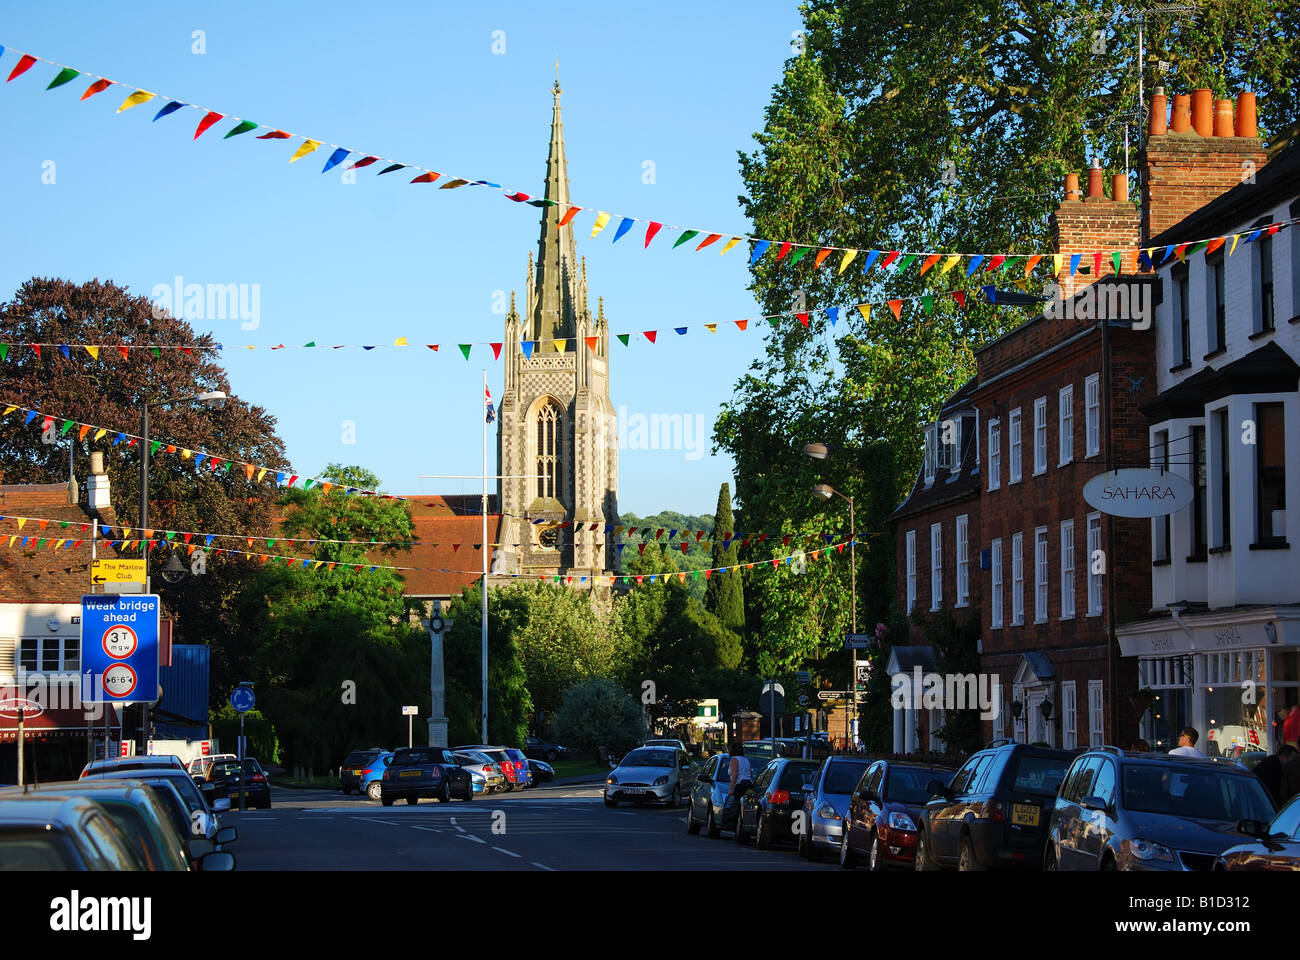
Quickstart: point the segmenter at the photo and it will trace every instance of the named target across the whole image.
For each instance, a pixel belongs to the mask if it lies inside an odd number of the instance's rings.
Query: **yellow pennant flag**
[[[406,337],[400,337],[394,342],[394,346],[405,346],[409,345]]]
[[[182,449],[181,454],[183,460],[189,458],[192,454],[191,450],[186,449]]]
[[[939,269],[940,275],[944,275],[954,266],[961,261],[961,254],[953,254],[948,256],[944,263]]]
[[[93,439],[98,440],[104,437],[107,432],[105,428],[100,428],[95,435]]]
[[[1057,277],[1061,276],[1063,268],[1063,254],[1052,254],[1053,266],[1053,276]]]
[[[842,274],[847,267],[857,255],[858,250],[854,249],[851,249],[846,251],[840,262],[837,273]]]
[[[1229,258],[1235,252],[1235,248],[1240,238],[1240,234],[1235,234],[1232,238],[1232,243],[1229,252]]]
[[[26,518],[17,518],[16,520],[19,531],[24,528],[26,522]]]
[[[716,333],[717,326],[716,322],[712,324],[705,324],[706,329],[711,333]]]
[[[125,537],[129,538],[131,532],[131,528],[124,528],[123,532]]]
[[[308,139],[306,139],[293,155],[290,160],[290,164],[314,151],[320,146],[320,142]]]
[[[720,251],[720,256],[726,253],[734,247],[741,241],[742,237],[732,237],[724,246]]]
[[[255,350],[256,349],[255,345],[247,345],[243,348],[251,350]]]
[[[8,546],[12,547],[14,543],[17,538],[16,536],[11,535],[9,539]]]
[[[54,549],[55,550],[61,549],[67,541],[62,539],[60,539],[55,542]]]
[[[591,236],[593,238],[606,226],[610,218],[610,214],[606,212],[599,212],[594,224]]]
[[[97,346],[86,345],[85,348],[86,350],[94,359],[98,359],[99,351],[99,347]]]
[[[869,322],[872,305],[869,303],[865,303],[859,304],[857,306],[862,315],[864,320]]]
[[[258,473],[257,477],[257,481],[261,482],[265,476],[267,472],[267,468],[262,468]]]
[[[10,405],[6,407],[2,416],[6,416],[15,411],[18,408],[14,405]]]
[[[567,343],[567,339],[557,339],[553,341],[556,353],[564,353],[566,348]]]
[[[137,105],[145,103],[154,98],[155,94],[141,90],[137,90],[126,98],[116,112],[122,112]]]

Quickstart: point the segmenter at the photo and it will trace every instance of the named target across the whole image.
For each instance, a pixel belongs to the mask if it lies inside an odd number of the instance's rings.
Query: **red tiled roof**
[[[400,572],[406,583],[406,595],[447,597],[456,595],[479,579],[483,561],[481,495],[441,496],[421,495],[408,499],[417,542],[409,550],[388,553],[380,562],[422,569]],[[489,512],[487,519],[488,543],[498,540],[502,516]],[[495,509],[495,496],[489,496],[489,510]]]
[[[14,531],[12,525],[6,524],[6,535],[0,550],[0,603],[80,603],[82,596],[90,591],[90,551],[86,545],[73,551],[65,547],[56,551],[48,545],[38,551],[32,543],[25,550],[20,547],[21,539],[9,548],[8,538]],[[81,505],[71,503],[67,483],[0,485],[0,516],[21,516],[47,518],[61,523],[47,525],[46,530],[32,530],[30,522],[20,535],[90,540],[90,529],[82,534],[80,524],[90,524],[94,516]],[[117,520],[111,507],[101,512],[99,520],[116,526]],[[70,524],[65,528],[60,525],[64,520]]]

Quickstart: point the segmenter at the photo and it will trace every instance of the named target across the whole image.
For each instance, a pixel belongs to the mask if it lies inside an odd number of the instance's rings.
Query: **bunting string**
[[[673,249],[701,238],[693,248],[696,252],[720,243],[719,254],[725,254],[741,243],[749,244],[751,267],[770,253],[772,262],[786,261],[791,267],[807,262],[814,270],[833,263],[841,274],[861,256],[861,271],[867,275],[878,262],[883,271],[893,265],[899,273],[914,263],[922,276],[933,267],[941,274],[962,263],[968,277],[980,270],[991,274],[1011,260],[1025,261],[1025,275],[1051,265],[1053,277],[1062,275],[1064,256],[1047,251],[1037,253],[936,251],[854,247],[757,237],[746,233],[689,228],[645,217],[621,214],[590,205],[539,198],[483,178],[439,172],[423,166],[341,146],[321,138],[310,137],[153,92],[75,68],[36,55],[14,50],[18,60],[6,78],[6,84],[24,75],[40,62],[58,71],[45,89],[49,92],[79,78],[90,81],[79,99],[86,100],[114,86],[130,91],[116,111],[120,113],[153,100],[162,103],[153,121],[189,110],[199,115],[192,141],[220,123],[231,123],[222,140],[261,130],[258,140],[296,142],[290,164],[322,149],[328,153],[320,173],[327,173],[352,159],[347,171],[382,165],[378,176],[401,171],[414,174],[409,184],[437,184],[443,190],[472,186],[495,191],[514,203],[537,207],[564,206],[560,226],[572,223],[579,212],[593,213],[592,239],[611,223],[617,222],[612,241],[616,243],[638,225],[644,225],[643,250],[661,233],[678,234]],[[1145,269],[1152,270],[1155,248],[1126,247],[1072,255],[1071,274],[1083,257],[1096,262],[1099,274],[1102,262],[1114,262],[1116,274],[1123,255],[1136,252]],[[1233,246],[1248,233],[1171,245],[1164,259],[1193,246],[1231,239]],[[1295,219],[1260,228],[1271,232],[1300,220]],[[0,60],[6,55],[5,47],[0,44]]]

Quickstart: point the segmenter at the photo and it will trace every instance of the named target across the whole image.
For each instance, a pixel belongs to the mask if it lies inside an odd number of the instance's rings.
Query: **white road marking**
[[[471,834],[465,833],[457,834],[458,837],[480,843],[480,844],[484,844],[487,842],[480,838]]]
[[[454,828],[461,833],[465,833],[464,828],[460,827],[457,823],[456,817],[451,817],[449,820],[450,825]]]
[[[530,862],[530,865],[534,866],[541,869],[551,872],[559,872],[553,868],[537,862]]]
[[[494,846],[492,849],[505,854],[516,858],[520,858],[520,855],[511,851],[507,850],[503,848]]]
[[[417,825],[411,825],[415,829],[423,830],[431,832],[440,833],[443,831],[435,828],[421,826]]]
[[[383,820],[375,818],[354,816],[351,819],[363,820],[365,821],[383,823],[389,825],[399,825],[397,822],[388,820]]]

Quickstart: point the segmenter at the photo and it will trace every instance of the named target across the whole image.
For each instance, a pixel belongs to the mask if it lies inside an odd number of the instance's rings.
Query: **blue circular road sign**
[[[235,710],[242,713],[247,711],[253,708],[255,701],[254,691],[251,687],[241,686],[234,689],[230,697],[230,703]]]

